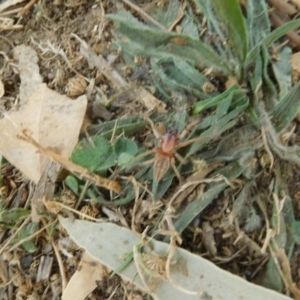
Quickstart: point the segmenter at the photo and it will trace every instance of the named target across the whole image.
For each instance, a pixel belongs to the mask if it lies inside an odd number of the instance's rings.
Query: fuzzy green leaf
[[[78,179],[75,177],[71,175],[69,175],[69,177],[68,175],[64,181],[66,185],[70,188],[75,195],[79,195],[79,188]]]
[[[299,246],[300,244],[300,221],[294,221],[292,225],[292,231],[295,243],[296,242]]]
[[[186,206],[177,219],[174,224],[177,232],[180,234],[193,220],[196,217],[209,205],[210,205],[220,192],[221,193],[228,185],[228,183],[222,183],[214,184],[209,187],[207,191]],[[241,175],[243,168],[239,164],[235,162],[224,168],[218,172],[222,174],[230,180],[234,179]]]
[[[128,13],[120,12],[118,14],[107,16],[118,24],[117,29],[119,33],[127,37],[130,41],[129,48],[130,46],[133,54],[144,54],[155,57],[160,58],[173,56],[174,57],[179,57],[193,63],[196,63],[203,67],[212,67],[216,70],[226,74],[230,74],[232,67],[224,60],[210,47],[196,39],[190,37],[190,36],[167,32],[152,28],[143,24],[144,23],[139,22]]]
[[[248,39],[246,27],[241,8],[237,0],[213,0],[216,9],[215,10],[224,24],[227,30],[228,35],[231,45],[239,60],[242,65],[246,57],[248,49]]]
[[[296,117],[298,108],[299,108],[300,104],[300,82],[298,82],[282,100],[270,111],[269,116],[275,126],[275,128],[277,132],[281,130],[291,123],[294,118]]]
[[[0,214],[0,222],[11,224],[17,222],[18,222],[24,219],[28,216],[30,215],[30,210],[22,208],[21,208],[18,207],[7,210],[3,210]]]
[[[296,19],[287,23],[276,29],[270,33],[264,38],[248,53],[247,58],[245,64],[248,67],[253,64],[255,63],[257,57],[258,49],[261,45],[265,45],[267,47],[271,46],[271,45],[281,37],[292,30],[293,30],[300,26],[300,19]]]
[[[254,48],[258,44],[270,33],[270,24],[267,5],[265,1],[249,0],[247,2],[247,18],[246,20],[249,39],[249,45],[250,49]]]

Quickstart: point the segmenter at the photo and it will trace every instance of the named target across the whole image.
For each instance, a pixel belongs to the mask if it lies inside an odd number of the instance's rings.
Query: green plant
[[[244,231],[253,229],[261,225],[263,218],[273,233],[268,245],[271,255],[262,284],[282,292],[285,281],[277,267],[280,263],[275,253],[282,248],[288,260],[292,257],[295,244],[299,242],[299,225],[295,215],[289,189],[289,178],[285,173],[285,164],[300,163],[300,147],[283,145],[279,135],[294,121],[300,102],[300,83],[292,85],[290,68],[285,67],[290,60],[291,51],[287,45],[277,52],[279,60],[273,61],[269,52],[272,45],[285,34],[300,25],[300,20],[293,20],[272,32],[265,1],[248,0],[244,14],[237,0],[223,1],[219,0],[207,1],[194,0],[194,6],[188,6],[182,18],[178,21],[179,1],[170,1],[166,7],[152,8],[151,17],[159,19],[162,25],[158,27],[150,21],[147,25],[123,10],[108,17],[117,24],[115,46],[121,49],[126,63],[133,66],[134,71],[139,71],[139,65],[135,64],[134,56],[146,56],[153,72],[152,81],[158,95],[171,105],[184,107],[176,112],[170,112],[164,122],[181,131],[188,121],[188,108],[192,104],[193,115],[202,115],[202,119],[186,139],[202,136],[209,137],[182,149],[180,155],[191,162],[185,166],[178,165],[181,174],[189,176],[185,188],[178,187],[170,191],[175,174],[171,169],[160,182],[154,182],[152,167],[143,167],[134,173],[134,157],[145,150],[131,140],[117,136],[112,137],[112,133],[130,135],[146,127],[146,123],[137,119],[131,124],[126,122],[121,125],[115,122],[116,130],[110,124],[110,129],[106,129],[104,124],[100,135],[93,137],[94,146],[89,145],[92,151],[101,155],[87,165],[84,156],[82,161],[77,160],[80,151],[87,151],[85,146],[77,148],[73,156],[76,162],[84,164],[90,170],[104,172],[110,167],[115,167],[114,174],[121,174],[127,171],[133,175],[136,182],[152,182],[152,198],[156,201],[166,197],[169,201],[168,207],[178,201],[172,220],[176,233],[182,233],[195,218],[211,205],[216,198],[231,192],[230,183],[237,179],[244,181],[239,194],[234,201],[232,214],[222,220],[224,226],[233,226],[233,219],[239,224],[245,219]],[[144,192],[124,179],[122,195],[113,203],[120,205],[138,199]],[[181,205],[200,182],[207,182],[205,191],[195,195],[192,202]],[[264,174],[266,166],[272,170],[272,180],[266,176],[271,188],[271,194],[259,180]],[[167,209],[158,213],[151,230],[154,235],[159,223],[167,217]],[[216,167],[208,167],[206,171],[197,170],[197,161],[204,158],[209,166],[222,165],[216,172]],[[235,79],[235,84],[224,91],[224,86],[230,77]],[[178,23],[183,33],[177,33],[167,29]],[[161,120],[161,116],[153,115],[154,120]],[[272,213],[266,209],[267,204],[271,206]],[[272,276],[277,278],[272,285]],[[178,120],[176,124],[172,123],[174,119]],[[205,175],[210,174],[209,178],[205,179]],[[200,21],[206,19],[205,25]],[[107,150],[111,156],[106,157]],[[283,191],[285,196],[280,200]],[[87,140],[81,144],[86,146]],[[195,182],[194,186],[188,182]]]

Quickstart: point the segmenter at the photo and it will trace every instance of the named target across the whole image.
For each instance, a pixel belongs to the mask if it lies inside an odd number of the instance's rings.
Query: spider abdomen
[[[170,166],[170,156],[160,152],[157,152],[155,156],[154,165],[153,167],[154,171],[154,178],[156,181],[160,181],[164,176],[168,170]]]

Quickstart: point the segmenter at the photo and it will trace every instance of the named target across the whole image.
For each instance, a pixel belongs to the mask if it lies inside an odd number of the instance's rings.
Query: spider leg
[[[153,159],[151,159],[147,161],[140,163],[139,166],[146,166],[153,163],[155,159],[154,157]]]
[[[148,122],[149,123],[154,134],[157,139],[161,139],[162,136],[161,135],[157,130],[153,122],[147,115],[143,115],[143,116]]]
[[[189,145],[195,142],[197,142],[205,139],[209,136],[201,136],[193,139],[187,140],[189,141],[182,142],[178,144],[177,144],[176,148],[181,148]]]
[[[175,154],[174,154],[178,161],[182,164],[186,164],[187,162],[179,153],[175,152]]]
[[[149,150],[139,155],[132,160],[132,162],[135,162],[141,159],[142,158],[147,156],[156,152],[156,149],[151,149],[153,150]]]
[[[182,180],[179,172],[177,168],[176,169],[175,160],[173,157],[170,161],[170,164],[175,174],[178,179],[180,184],[182,183]]]
[[[183,139],[189,132],[191,129],[199,123],[199,120],[197,120],[193,122],[188,125],[181,133],[178,137],[179,140]]]

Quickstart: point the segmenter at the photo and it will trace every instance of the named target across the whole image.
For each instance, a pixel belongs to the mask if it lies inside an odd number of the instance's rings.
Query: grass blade
[[[289,124],[296,117],[298,109],[300,105],[300,96],[299,98],[300,90],[300,82],[298,82],[292,89],[271,111],[269,115],[269,116],[273,123],[277,132],[281,130]]]
[[[244,19],[242,13],[241,8],[237,0],[226,0],[228,1],[220,0],[213,0],[214,4],[215,4],[216,12],[219,16],[221,20],[224,24],[227,30],[228,36],[230,40],[233,49],[241,64],[245,61],[248,49],[248,36],[246,27]]]

